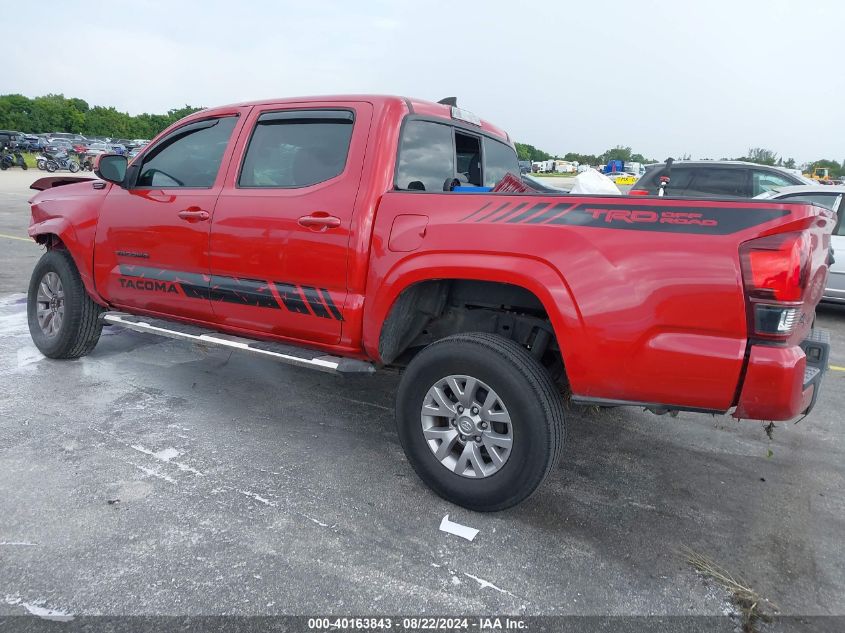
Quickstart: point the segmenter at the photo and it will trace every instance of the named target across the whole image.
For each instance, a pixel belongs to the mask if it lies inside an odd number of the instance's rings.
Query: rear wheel
[[[398,391],[396,408],[399,437],[408,458],[418,475],[439,495],[461,506],[480,511],[502,510],[524,501],[537,489],[557,462],[564,437],[562,399],[546,369],[526,350],[511,340],[487,333],[471,333],[451,336],[429,345],[412,360],[404,374]]]
[[[74,262],[67,251],[56,249],[46,252],[36,265],[29,284],[27,313],[30,333],[37,348],[46,356],[52,358],[76,358],[88,354],[97,344],[102,328],[99,318],[102,308],[91,300],[85,289]]]
[[[55,161],[51,160],[47,160],[45,164],[45,168],[49,173],[53,173],[58,170],[58,165]]]
[[[68,164],[68,168],[71,173],[75,173],[81,170],[78,162],[73,161],[69,161]]]

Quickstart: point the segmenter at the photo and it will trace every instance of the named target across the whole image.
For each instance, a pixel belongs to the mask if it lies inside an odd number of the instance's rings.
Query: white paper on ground
[[[449,521],[449,516],[448,514],[443,517],[439,530],[461,537],[469,541],[472,541],[480,530]]]

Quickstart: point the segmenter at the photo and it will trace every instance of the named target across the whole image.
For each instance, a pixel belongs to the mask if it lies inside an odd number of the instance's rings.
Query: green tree
[[[538,149],[532,145],[517,142],[515,145],[517,152],[518,159],[528,161],[542,161],[551,159],[553,157],[546,152]]]
[[[91,106],[83,99],[67,98],[60,94],[50,94],[30,99],[20,94],[0,95],[0,129],[8,129],[29,133],[69,132],[92,136],[103,136],[113,138],[151,138],[176,121],[202,108],[188,105],[170,110],[165,114],[144,114],[132,116],[113,107]]]
[[[759,147],[749,149],[747,156],[736,159],[765,165],[774,165],[778,162],[779,158],[777,154],[771,150]]]

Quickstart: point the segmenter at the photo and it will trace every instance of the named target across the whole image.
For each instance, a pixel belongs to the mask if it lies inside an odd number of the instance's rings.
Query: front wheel
[[[36,165],[39,170],[46,170],[46,160],[42,159],[39,159],[36,161]]]
[[[509,339],[487,333],[469,333],[451,336],[429,345],[412,360],[402,378],[397,395],[396,412],[399,438],[411,465],[427,485],[447,500],[473,510],[494,511],[514,506],[529,497],[540,485],[557,462],[564,439],[564,419],[562,398],[549,373],[528,351]]]
[[[75,264],[66,250],[53,249],[44,254],[34,268],[29,285],[27,306],[28,324],[32,339],[38,349],[48,358],[77,358],[88,354],[97,344],[103,326],[99,318],[102,308],[91,300],[86,291]]]

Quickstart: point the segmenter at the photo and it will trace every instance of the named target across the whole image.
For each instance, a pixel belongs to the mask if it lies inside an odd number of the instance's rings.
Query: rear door
[[[239,120],[249,109],[242,108],[230,114],[192,122],[173,130],[146,151],[127,173],[127,188],[112,186],[102,205],[97,227],[95,251],[95,281],[100,292],[116,306],[205,321],[212,321],[209,293],[210,262],[208,253],[211,215],[223,181],[222,159],[230,152],[239,127]]]
[[[336,344],[340,339],[347,288],[347,259],[356,200],[372,114],[372,105],[361,102],[310,102],[302,105],[292,104],[269,105],[255,108],[239,141],[226,182],[215,209],[212,223],[210,255],[212,304],[216,320],[225,326],[309,342]]]

